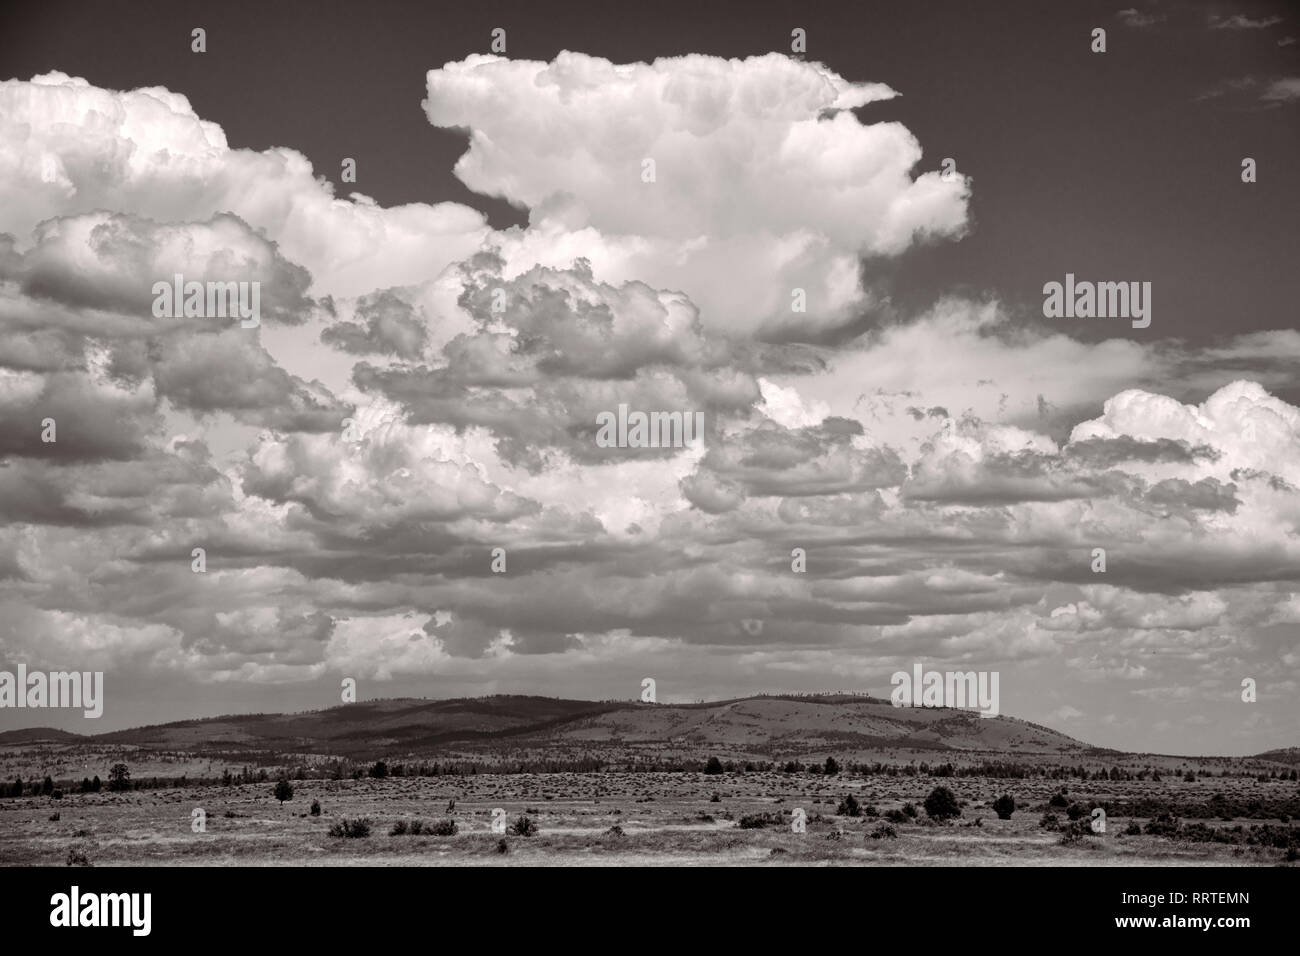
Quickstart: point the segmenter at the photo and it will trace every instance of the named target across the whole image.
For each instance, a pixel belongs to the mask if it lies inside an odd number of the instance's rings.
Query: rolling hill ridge
[[[582,754],[696,755],[705,751],[766,758],[832,751],[847,754],[897,750],[1018,755],[1060,755],[1091,752],[1090,746],[1045,727],[1006,716],[982,718],[976,712],[943,708],[895,708],[889,701],[863,696],[827,695],[823,696],[764,696],[695,704],[652,704],[624,701],[589,701],[520,696],[445,700],[397,699],[358,702],[320,711],[295,714],[251,714],[182,721],[93,735],[29,729],[0,733],[0,744],[30,743],[39,740],[185,752],[250,750],[355,757],[375,754],[532,756],[566,758]]]

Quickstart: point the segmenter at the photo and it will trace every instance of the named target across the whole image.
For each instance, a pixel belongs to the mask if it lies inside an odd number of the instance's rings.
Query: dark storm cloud
[[[1107,497],[1122,493],[1132,482],[1117,472],[1087,473],[1067,467],[1058,457],[1031,451],[1020,452],[991,454],[975,461],[958,452],[946,457],[920,462],[903,488],[903,494],[910,500],[986,506],[994,506],[1023,502],[1059,502],[1082,498]]]
[[[1210,446],[1202,445],[1193,447],[1187,442],[1168,439],[1145,441],[1126,436],[1112,439],[1089,439],[1071,443],[1065,450],[1065,455],[1085,467],[1097,469],[1111,468],[1126,462],[1165,463],[1191,464],[1200,459],[1215,462],[1222,454]]]
[[[541,453],[549,447],[562,450],[578,462],[594,463],[673,456],[675,448],[604,448],[597,444],[598,415],[626,405],[633,410],[705,414],[705,428],[712,431],[718,414],[745,414],[761,395],[750,372],[729,366],[731,355],[724,341],[706,335],[690,302],[678,294],[660,292],[636,281],[617,286],[595,282],[585,262],[569,270],[536,268],[510,281],[500,277],[500,259],[486,253],[463,265],[460,305],[477,325],[475,332],[456,335],[441,349],[441,365],[399,365],[382,369],[362,361],[353,369],[353,381],[361,390],[379,392],[404,406],[410,424],[446,424],[461,429],[477,426],[491,430],[506,461],[535,470],[542,467]]]
[[[410,304],[390,290],[384,290],[360,297],[355,312],[362,322],[341,322],[325,329],[322,333],[322,341],[353,354],[384,354],[412,360],[420,355],[427,340],[427,328]]]
[[[340,402],[319,385],[306,382],[285,372],[244,329],[237,328],[190,338],[170,336],[162,340],[152,358],[152,370],[159,396],[169,399],[179,407],[201,414],[224,411],[246,423],[293,431],[327,432],[340,430],[353,407]]]
[[[736,435],[730,442],[711,445],[688,487],[688,496],[707,510],[717,511],[737,493],[746,496],[777,496],[790,497],[835,495],[897,485],[906,477],[906,467],[892,448],[855,448],[853,439],[864,434],[860,422],[829,416],[820,425],[791,429],[766,419]],[[735,489],[725,494],[722,489]]]
[[[1236,496],[1236,487],[1231,484],[1224,485],[1214,478],[1206,478],[1193,483],[1183,479],[1166,479],[1155,484],[1145,494],[1146,500],[1154,506],[1178,513],[1190,510],[1223,511],[1229,514],[1234,514],[1241,503]]]
[[[82,373],[54,372],[34,382],[26,394],[0,395],[0,455],[11,455],[56,462],[134,459],[144,452],[149,437],[159,426],[153,396],[146,392],[122,391],[98,386]],[[53,419],[53,441],[43,441],[47,419]]]
[[[222,213],[203,223],[163,224],[126,214],[91,215],[50,219],[37,227],[34,247],[23,256],[16,276],[24,293],[79,309],[121,313],[147,323],[165,325],[177,319],[154,319],[155,282],[172,283],[179,272],[186,282],[259,282],[261,320],[292,324],[301,323],[315,306],[306,293],[312,278],[304,268],[283,259],[275,244],[259,235],[237,216]]]

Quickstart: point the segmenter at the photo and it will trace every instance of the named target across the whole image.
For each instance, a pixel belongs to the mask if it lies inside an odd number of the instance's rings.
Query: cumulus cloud
[[[200,118],[182,94],[156,87],[120,92],[94,87],[85,80],[54,71],[26,81],[10,80],[0,83],[0,231],[16,235],[21,243],[45,219],[108,209],[161,222],[204,221],[228,212],[261,229],[289,260],[309,270],[317,294],[359,295],[381,287],[419,282],[436,276],[446,265],[473,253],[489,230],[481,213],[454,203],[383,208],[361,193],[341,200],[299,152],[281,148],[259,151],[230,148],[221,126]]]
[[[549,63],[476,55],[429,72],[426,107],[431,123],[470,130],[470,148],[456,165],[456,174],[471,188],[530,209],[530,229],[509,237],[505,256],[520,269],[585,255],[601,278],[618,283],[634,277],[657,287],[683,289],[700,308],[706,327],[734,332],[790,333],[841,325],[866,299],[855,264],[860,254],[895,256],[925,238],[959,237],[967,226],[968,181],[945,181],[937,169],[913,177],[922,147],[899,123],[862,123],[851,110],[897,95],[883,84],[850,83],[822,65],[771,54],[739,60],[693,55],[625,65],[566,51]],[[794,288],[807,293],[807,312],[791,313]],[[644,181],[645,161],[654,161],[654,182]]]
[[[1162,339],[1077,341],[1066,327],[1023,323],[997,300],[942,299],[918,316],[891,316],[852,340],[816,338],[874,302],[859,280],[860,256],[888,257],[966,229],[969,182],[922,171],[920,144],[898,123],[869,123],[871,105],[895,94],[786,57],[679,57],[626,66],[567,52],[548,64],[476,56],[429,73],[430,121],[470,131],[458,174],[471,188],[529,208],[528,227],[492,233],[477,212],[447,204],[383,209],[361,197],[341,201],[292,150],[240,151],[168,90],[104,91],[59,74],[0,84],[0,466],[0,643],[7,658],[86,666],[221,686],[329,684],[340,672],[409,691],[572,690],[584,666],[634,686],[650,663],[687,697],[769,688],[774,679],[818,691],[833,678],[879,689],[892,669],[919,658],[1003,671],[1018,714],[1099,729],[1106,713],[1169,699],[1170,688],[1212,686],[1226,664],[1285,670],[1295,656],[1283,639],[1300,619],[1300,485],[1299,332],[1276,329],[1199,345]],[[172,274],[262,282],[263,326],[152,315],[151,284]],[[620,406],[705,415],[703,439],[681,448],[600,448],[595,416]],[[790,312],[794,287],[807,291],[808,313]],[[206,549],[208,572],[191,572],[192,548]],[[57,420],[58,442],[41,441],[44,418]],[[655,182],[641,182],[643,158],[656,159]],[[491,569],[499,547],[509,572]]]

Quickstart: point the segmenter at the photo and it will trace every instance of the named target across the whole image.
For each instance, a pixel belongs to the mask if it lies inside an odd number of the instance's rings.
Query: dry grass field
[[[1215,800],[1270,808],[1292,805],[1300,795],[1296,782],[1239,777],[1106,782],[798,773],[605,773],[512,774],[293,781],[293,797],[282,804],[273,797],[274,782],[174,788],[0,799],[0,860],[6,865],[229,865],[770,865],[806,864],[920,865],[1283,865],[1300,828],[1274,818],[1209,819],[1191,809]],[[1039,824],[1049,810],[1067,827],[1067,810],[1047,803],[1064,785],[1067,803],[1120,805],[1146,799],[1190,812],[1181,824],[1185,836],[1126,832],[1132,823],[1145,830],[1150,817],[1115,814],[1106,819],[1106,833],[1067,835]],[[961,802],[961,817],[939,825],[920,806],[935,785],[948,786]],[[395,823],[421,821],[426,829],[444,818],[456,821],[455,835],[390,835]],[[538,826],[534,836],[493,833],[492,810],[502,808],[510,825],[525,815]],[[329,834],[342,820],[369,819],[369,836],[350,838]],[[1017,801],[1011,820],[999,820],[989,804],[1004,792]],[[853,817],[835,812],[846,795],[854,796],[865,814]],[[886,824],[884,816],[912,803],[917,817]],[[1252,827],[1267,827],[1272,846],[1246,843]],[[806,833],[792,833],[791,814],[798,807],[807,815]],[[192,832],[192,812],[199,807],[206,813],[205,832]],[[768,825],[748,829],[739,825],[744,817],[767,817]],[[320,803],[320,816],[308,813],[313,801]],[[1212,833],[1235,842],[1212,842]]]

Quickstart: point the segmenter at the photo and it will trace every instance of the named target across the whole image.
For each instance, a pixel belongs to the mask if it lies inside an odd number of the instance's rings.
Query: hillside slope
[[[1090,748],[1078,741],[1044,727],[1008,717],[982,718],[972,712],[947,709],[895,708],[888,701],[865,697],[758,697],[691,705],[580,701],[517,696],[436,701],[405,699],[361,702],[303,714],[255,714],[185,721],[82,737],[57,731],[24,730],[0,734],[0,744],[18,744],[38,740],[191,752],[248,750],[352,756],[372,754],[436,755],[440,753],[567,757],[583,753],[697,754],[704,751],[772,756],[831,751],[850,753],[883,750],[948,751],[1014,755],[1082,753]]]

